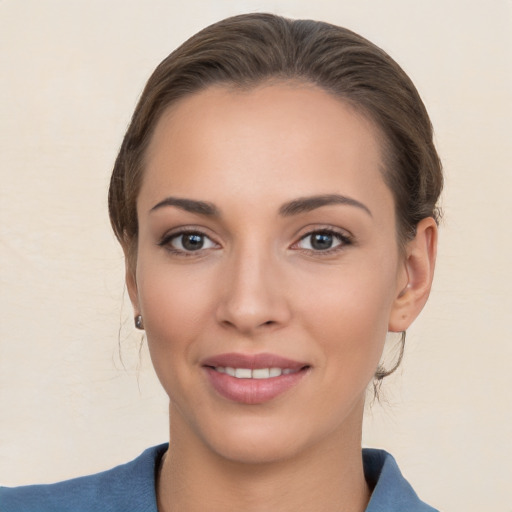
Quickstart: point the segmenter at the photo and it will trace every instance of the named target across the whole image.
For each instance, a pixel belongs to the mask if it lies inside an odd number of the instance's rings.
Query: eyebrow
[[[285,217],[292,216],[308,212],[324,206],[335,205],[345,205],[357,207],[361,209],[371,216],[373,216],[369,208],[359,201],[346,196],[335,194],[326,194],[295,199],[282,205],[279,210],[279,214]],[[176,207],[188,212],[204,216],[219,217],[220,213],[219,209],[212,203],[204,201],[173,197],[167,197],[151,208],[150,212],[154,211],[167,206]]]
[[[213,204],[209,202],[173,197],[167,197],[151,208],[150,212],[152,212],[166,206],[173,206],[179,208],[188,212],[206,216],[220,216],[220,213],[217,207]]]
[[[343,195],[333,194],[329,194],[325,195],[321,195],[299,198],[282,205],[279,211],[279,214],[286,217],[308,212],[321,207],[331,205],[345,205],[357,207],[363,210],[372,217],[372,214],[370,210],[366,205],[355,199]]]

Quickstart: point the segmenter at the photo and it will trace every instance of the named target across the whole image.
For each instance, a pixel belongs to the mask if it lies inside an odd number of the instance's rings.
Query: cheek
[[[198,361],[197,348],[193,342],[198,339],[213,317],[208,280],[195,270],[193,274],[189,268],[166,265],[153,260],[149,265],[141,254],[138,266],[137,278],[140,306],[144,321],[149,349],[155,370],[166,390],[170,392],[169,380],[182,373],[182,378],[187,379],[186,370],[188,365]]]
[[[295,295],[303,297],[300,307],[303,325],[317,341],[323,356],[323,363],[328,370],[328,378],[345,379],[349,382],[364,382],[364,388],[371,379],[380,359],[385,342],[389,318],[394,299],[395,273],[386,265],[375,264],[371,267],[362,264],[360,273],[357,266],[351,266],[349,273],[342,270],[330,272],[328,278],[313,281],[305,280],[306,286],[302,293]]]

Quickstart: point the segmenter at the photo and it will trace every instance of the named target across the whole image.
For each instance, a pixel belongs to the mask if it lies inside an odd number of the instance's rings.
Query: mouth
[[[272,354],[258,354],[254,355],[238,354],[223,354],[205,360],[202,365],[215,392],[230,401],[250,405],[260,404],[270,401],[289,390],[297,386],[302,379],[310,371],[311,366],[303,362],[295,361]]]
[[[297,369],[275,367],[265,368],[257,368],[253,369],[247,368],[239,368],[216,366],[218,367],[210,367],[218,373],[224,373],[232,377],[239,379],[259,379],[263,380],[281,376],[282,375],[288,375],[299,372],[303,369],[307,368],[307,366]]]

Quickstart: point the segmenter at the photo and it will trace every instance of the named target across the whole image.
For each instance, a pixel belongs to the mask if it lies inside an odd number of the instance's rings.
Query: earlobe
[[[389,320],[388,330],[392,332],[401,332],[406,330],[422,310],[428,298],[431,289],[434,271],[437,247],[437,224],[433,218],[429,217],[418,222],[415,238],[406,245],[406,252],[403,264],[406,277],[406,284],[399,286]]]

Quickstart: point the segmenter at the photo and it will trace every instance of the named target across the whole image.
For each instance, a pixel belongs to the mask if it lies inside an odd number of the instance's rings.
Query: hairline
[[[213,79],[204,85],[198,85],[189,91],[175,97],[156,111],[155,119],[152,123],[150,133],[147,137],[145,147],[141,148],[140,167],[140,178],[135,199],[135,211],[137,218],[137,232],[126,242],[126,249],[124,248],[129,267],[134,271],[136,266],[138,249],[138,216],[137,201],[143,182],[154,135],[158,127],[164,118],[168,119],[183,102],[190,98],[210,90],[223,90],[227,92],[244,94],[268,87],[281,86],[288,86],[292,88],[321,90],[334,99],[342,103],[354,113],[367,122],[377,142],[380,153],[380,161],[379,170],[386,186],[392,194],[394,205],[396,242],[400,255],[404,254],[406,243],[410,240],[401,231],[397,200],[389,179],[392,174],[390,169],[393,164],[392,144],[381,123],[368,107],[348,96],[314,81],[306,76],[291,76],[283,74],[276,74],[258,79],[241,82],[231,79]]]

